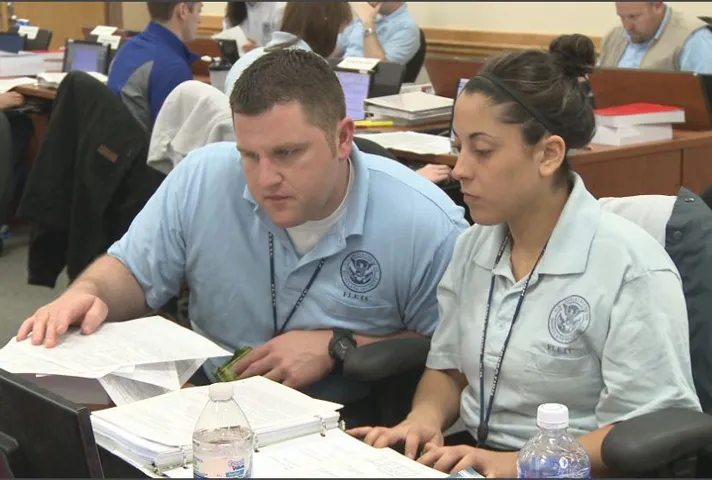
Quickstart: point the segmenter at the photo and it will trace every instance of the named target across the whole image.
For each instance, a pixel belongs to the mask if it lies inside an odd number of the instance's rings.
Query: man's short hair
[[[323,130],[329,139],[333,135],[336,124],[346,116],[346,108],[344,95],[340,82],[328,62],[314,53],[299,49],[280,49],[264,55],[251,64],[241,75],[236,82],[230,96],[230,103],[232,111],[241,115],[254,116],[262,114],[276,106],[296,101],[301,104],[309,123]]]
[[[151,19],[160,22],[169,22],[173,17],[174,11],[176,6],[182,3],[187,3],[190,10],[192,11],[196,2],[183,2],[161,1],[147,1],[147,6]]]

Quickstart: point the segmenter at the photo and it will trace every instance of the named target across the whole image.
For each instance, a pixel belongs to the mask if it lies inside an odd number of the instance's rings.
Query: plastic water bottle
[[[559,404],[543,404],[538,407],[537,416],[537,424],[540,430],[538,434],[529,440],[519,452],[517,464],[518,478],[591,478],[591,471],[590,458],[581,444],[571,435],[567,431],[569,424],[569,412],[566,406]]]
[[[252,478],[252,462],[254,446],[254,434],[244,413],[233,397],[234,393],[233,383],[216,383],[209,386],[209,394],[210,398],[196,424],[193,435],[193,454],[194,478],[198,479],[211,478]]]

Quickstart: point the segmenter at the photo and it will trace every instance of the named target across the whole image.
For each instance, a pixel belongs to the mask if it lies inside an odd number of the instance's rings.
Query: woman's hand
[[[9,92],[0,94],[0,110],[18,107],[24,105],[24,96],[16,92]]]
[[[412,459],[416,459],[422,446],[428,444],[440,446],[444,445],[444,440],[440,425],[436,420],[425,417],[410,416],[405,420],[392,428],[380,427],[361,427],[347,431],[350,435],[362,439],[367,444],[377,448],[385,448],[401,442],[405,443],[405,455]]]
[[[439,183],[448,179],[451,178],[452,172],[451,168],[447,165],[435,164],[429,164],[421,168],[416,171],[417,173],[435,183]]]
[[[422,455],[418,458],[418,462],[435,469],[447,473],[454,474],[467,468],[471,467],[487,478],[517,478],[516,464],[517,460],[517,452],[495,452],[464,445],[445,447],[434,444],[426,444]]]

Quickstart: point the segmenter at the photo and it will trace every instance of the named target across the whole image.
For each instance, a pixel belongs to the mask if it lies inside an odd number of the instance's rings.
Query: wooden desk
[[[680,186],[684,186],[699,194],[712,183],[712,131],[676,131],[673,140],[619,147],[592,145],[590,149],[571,156],[572,167],[584,180],[590,192],[596,197],[615,196],[613,197],[649,194],[677,195]],[[454,167],[456,159],[455,155],[420,155],[407,152],[392,151],[397,157],[412,161],[444,164]]]

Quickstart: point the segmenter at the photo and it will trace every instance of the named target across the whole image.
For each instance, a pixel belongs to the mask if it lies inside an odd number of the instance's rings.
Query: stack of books
[[[625,105],[600,109],[595,110],[596,124],[596,133],[592,142],[597,144],[617,146],[629,145],[654,141],[669,140],[673,138],[673,123],[685,123],[685,112],[682,108],[646,103],[635,103]]]

